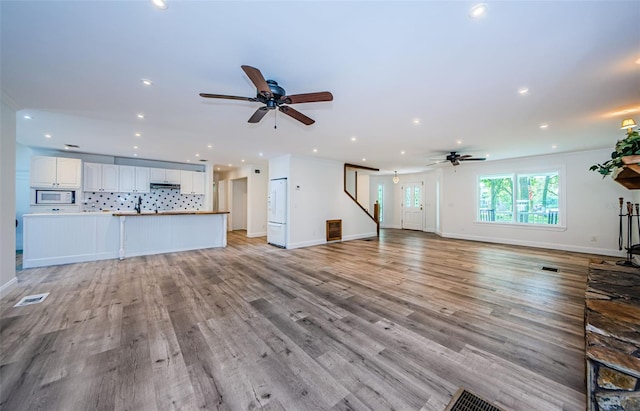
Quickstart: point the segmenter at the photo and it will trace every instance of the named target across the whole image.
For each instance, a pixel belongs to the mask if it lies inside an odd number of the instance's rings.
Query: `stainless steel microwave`
[[[76,205],[76,191],[54,190],[35,190],[35,205],[48,205],[52,204],[59,205]]]

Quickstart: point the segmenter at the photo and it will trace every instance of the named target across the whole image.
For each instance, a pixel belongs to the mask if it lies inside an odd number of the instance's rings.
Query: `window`
[[[480,176],[478,185],[479,193],[479,199],[477,219],[481,221],[525,224],[558,225],[559,197],[559,172],[542,172],[540,173],[518,174],[487,176]]]
[[[384,184],[379,184],[377,188],[377,201],[379,205],[379,223],[383,223],[383,215],[384,217],[383,208],[384,188]]]

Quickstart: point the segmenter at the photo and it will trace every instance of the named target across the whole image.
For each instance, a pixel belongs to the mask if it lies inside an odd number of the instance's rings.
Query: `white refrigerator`
[[[287,178],[273,179],[270,181],[268,201],[268,213],[267,240],[269,244],[281,247],[286,248],[286,232],[287,210]]]

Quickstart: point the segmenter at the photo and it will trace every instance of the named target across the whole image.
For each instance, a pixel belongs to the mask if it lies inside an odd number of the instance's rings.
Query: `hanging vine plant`
[[[596,171],[604,177],[610,175],[614,178],[618,175],[624,165],[622,158],[623,156],[640,155],[640,136],[637,130],[632,132],[628,133],[626,138],[618,141],[615,146],[615,151],[613,151],[609,160],[601,164],[592,165],[589,170],[592,171]]]

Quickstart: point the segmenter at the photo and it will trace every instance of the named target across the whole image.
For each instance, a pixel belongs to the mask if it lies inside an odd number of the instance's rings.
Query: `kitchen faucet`
[[[136,213],[140,214],[141,212],[141,206],[142,200],[141,196],[138,196],[137,204],[134,207]]]

